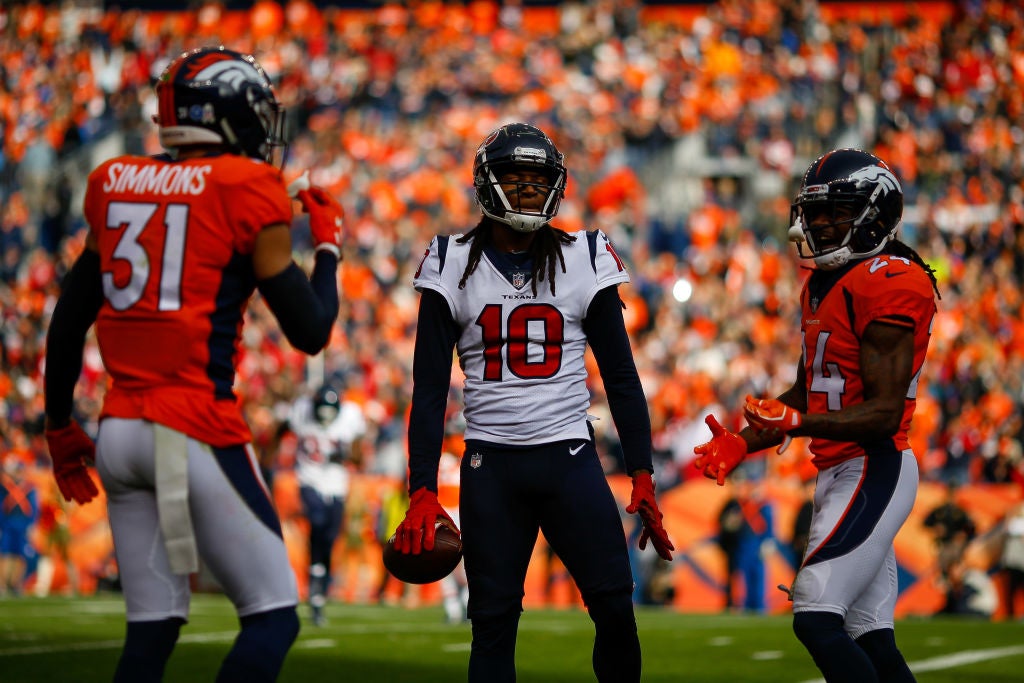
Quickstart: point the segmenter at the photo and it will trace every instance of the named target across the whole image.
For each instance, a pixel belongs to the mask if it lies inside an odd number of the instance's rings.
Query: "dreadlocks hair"
[[[891,239],[884,248],[882,252],[895,256],[905,258],[919,265],[924,270],[931,280],[934,291],[941,301],[941,294],[939,291],[934,268],[927,264],[919,254],[912,248],[906,244],[896,239]]]
[[[545,225],[536,232],[529,248],[532,265],[531,277],[532,281],[532,292],[535,297],[538,292],[538,281],[544,280],[546,269],[551,294],[555,295],[556,266],[560,265],[562,273],[567,272],[561,245],[575,243],[576,237],[549,225]],[[494,224],[483,217],[475,227],[456,241],[461,244],[472,241],[467,265],[459,284],[460,290],[464,288],[469,277],[477,267],[485,247],[493,243]]]

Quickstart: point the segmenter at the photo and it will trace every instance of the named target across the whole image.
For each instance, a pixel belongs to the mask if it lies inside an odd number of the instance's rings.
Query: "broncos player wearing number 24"
[[[936,307],[937,286],[933,271],[912,248],[895,239],[904,208],[900,182],[881,158],[856,149],[838,149],[825,154],[809,165],[792,208],[790,235],[804,258],[812,258],[816,266],[801,292],[802,355],[792,387],[776,398],[745,398],[744,415],[748,425],[737,434],[724,429],[712,415],[706,418],[713,439],[695,448],[695,465],[720,483],[748,454],[776,445],[781,453],[793,436],[811,437],[810,448],[818,471],[809,540],[790,595],[793,602],[793,629],[829,682],[905,682],[915,680],[894,640],[894,612],[898,587],[893,540],[912,509],[918,486],[918,463],[907,439]]]
[[[315,186],[296,194],[309,216],[317,255],[310,278],[292,260],[291,234],[292,204],[279,169],[269,163],[281,140],[282,111],[265,72],[251,56],[212,46],[187,52],[171,62],[157,83],[159,141],[170,153],[154,157],[122,156],[106,161],[90,174],[83,205],[89,229],[85,248],[66,277],[47,335],[45,389],[46,435],[58,487],[65,498],[84,505],[99,493],[86,467],[95,461],[107,496],[109,517],[126,604],[127,634],[114,681],[159,681],[189,612],[189,574],[197,570],[199,556],[216,577],[239,614],[241,630],[218,673],[217,681],[274,681],[298,632],[297,589],[278,519],[250,446],[251,436],[232,388],[245,308],[257,287],[292,345],[311,355],[325,347],[339,310],[337,272],[343,212],[339,203]],[[104,399],[96,445],[71,417],[74,387],[81,370],[85,334],[95,321],[100,353],[112,381]]]
[[[599,681],[639,682],[641,654],[631,596],[632,582],[623,524],[597,455],[588,421],[589,396],[584,356],[588,342],[594,353],[634,485],[627,512],[639,514],[642,524],[641,549],[649,542],[668,561],[674,549],[662,525],[652,478],[650,419],[623,320],[617,286],[630,279],[607,237],[599,231],[571,235],[551,226],[567,183],[563,156],[542,130],[521,122],[496,128],[480,145],[474,159],[474,186],[483,215],[477,226],[462,236],[433,238],[413,279],[421,294],[413,368],[414,384],[409,427],[410,506],[395,535],[398,551],[414,554],[433,547],[436,522],[455,526],[437,501],[437,477],[454,348],[464,371],[465,452],[461,465],[460,511],[472,633],[468,680],[472,683],[502,683],[515,680],[514,654],[526,572],[540,529],[577,583],[596,629],[592,663]]]

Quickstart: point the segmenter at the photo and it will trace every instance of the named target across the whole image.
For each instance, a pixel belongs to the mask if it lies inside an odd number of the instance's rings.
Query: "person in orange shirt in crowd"
[[[94,460],[107,495],[108,510],[126,606],[127,630],[114,681],[159,681],[189,613],[189,577],[203,559],[235,606],[242,628],[216,675],[219,681],[274,681],[299,630],[296,579],[289,562],[279,521],[250,444],[252,438],[233,390],[245,309],[257,287],[292,345],[309,354],[317,354],[329,340],[338,312],[337,272],[343,212],[338,202],[314,185],[296,193],[308,214],[316,249],[316,264],[310,278],[292,261],[292,201],[279,169],[269,163],[282,145],[282,110],[268,77],[254,57],[222,48],[198,48],[174,58],[157,82],[159,138],[169,154],[152,157],[122,156],[103,162],[89,177],[84,203],[90,231],[85,248],[66,277],[47,335],[45,390],[46,437],[56,482],[64,498],[85,505],[99,493],[89,469]],[[81,370],[86,333],[94,322],[102,360],[113,381],[105,395],[96,445],[72,416],[75,386]]]

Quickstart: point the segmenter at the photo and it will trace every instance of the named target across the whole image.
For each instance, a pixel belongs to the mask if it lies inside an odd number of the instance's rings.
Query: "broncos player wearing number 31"
[[[900,183],[883,160],[857,149],[838,149],[821,156],[807,169],[791,213],[790,239],[797,243],[801,257],[813,259],[816,266],[801,292],[802,355],[791,387],[775,399],[747,397],[743,412],[748,423],[737,435],[724,429],[712,415],[706,418],[713,439],[695,448],[695,465],[720,483],[748,454],[776,445],[782,453],[792,437],[807,436],[818,472],[809,540],[791,592],[794,630],[829,683],[913,682],[914,678],[894,640],[894,613],[898,587],[893,540],[912,509],[918,486],[918,467],[907,438],[939,293],[933,271],[912,248],[895,239],[904,207]]]
[[[584,356],[587,342],[594,352],[634,485],[627,512],[639,514],[644,529],[639,546],[650,541],[661,556],[671,560],[672,545],[662,525],[652,479],[650,419],[623,320],[617,286],[630,279],[607,237],[599,231],[570,235],[551,226],[567,183],[563,156],[543,131],[525,123],[510,123],[491,132],[476,151],[473,174],[477,200],[484,215],[477,226],[464,235],[433,238],[413,279],[421,294],[413,368],[414,384],[409,427],[410,507],[395,536],[398,550],[415,554],[433,547],[436,522],[455,526],[437,501],[437,479],[454,348],[464,372],[465,453],[461,463],[460,509],[472,633],[469,682],[502,683],[515,680],[514,654],[527,570],[539,529],[573,576],[596,628],[593,668],[601,682],[634,682],[640,680],[641,654],[631,596],[632,580],[620,514],[598,459],[588,421],[589,396]]]
[[[309,215],[317,255],[310,278],[292,261],[292,203],[279,170],[269,162],[281,139],[282,110],[264,71],[252,57],[222,48],[200,48],[173,59],[157,83],[159,137],[169,154],[152,157],[121,156],[105,162],[90,174],[83,205],[89,231],[85,248],[65,279],[47,336],[45,387],[46,435],[57,483],[64,497],[84,505],[98,493],[87,468],[94,460],[107,495],[108,511],[126,604],[126,637],[114,681],[159,681],[189,612],[189,577],[201,557],[236,608],[242,629],[218,672],[217,681],[274,681],[298,632],[297,584],[286,553],[281,527],[250,445],[251,436],[232,388],[246,304],[257,287],[292,345],[309,354],[318,353],[327,342],[338,313],[337,267],[343,214],[339,203],[315,186],[296,195]],[[101,355],[112,382],[105,395],[96,445],[71,417],[74,387],[81,370],[85,335],[94,322]]]

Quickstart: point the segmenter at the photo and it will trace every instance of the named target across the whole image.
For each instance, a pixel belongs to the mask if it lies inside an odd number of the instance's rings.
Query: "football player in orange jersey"
[[[706,419],[713,439],[695,448],[695,465],[720,483],[749,454],[775,445],[782,451],[793,436],[807,436],[818,472],[808,544],[790,594],[793,604],[793,629],[829,682],[902,682],[915,680],[894,640],[894,612],[898,588],[893,539],[912,509],[918,485],[917,462],[907,438],[936,306],[937,284],[932,270],[913,249],[896,239],[904,205],[900,183],[883,160],[860,150],[839,149],[823,155],[809,166],[793,206],[790,236],[804,258],[812,258],[816,266],[801,293],[803,351],[792,387],[776,398],[747,398],[743,411],[748,424],[737,434],[724,429],[712,415]]]
[[[152,157],[121,156],[103,163],[89,175],[84,205],[89,231],[85,248],[65,280],[47,335],[45,389],[46,435],[57,483],[64,498],[84,505],[99,493],[87,468],[95,461],[104,489],[126,605],[127,630],[114,681],[159,681],[189,611],[189,577],[201,557],[236,607],[242,629],[218,672],[217,681],[274,681],[298,631],[296,579],[289,564],[280,524],[250,445],[251,436],[232,388],[244,313],[253,291],[258,288],[292,346],[316,355],[328,342],[338,311],[337,271],[343,213],[340,205],[320,188],[309,187],[296,195],[310,217],[316,263],[310,278],[292,261],[291,200],[278,169],[268,162],[282,144],[282,110],[266,74],[253,57],[222,48],[199,48],[174,59],[157,82],[159,137],[169,154]],[[72,418],[74,387],[81,369],[85,335],[94,322],[102,359],[110,376],[96,444]]]

